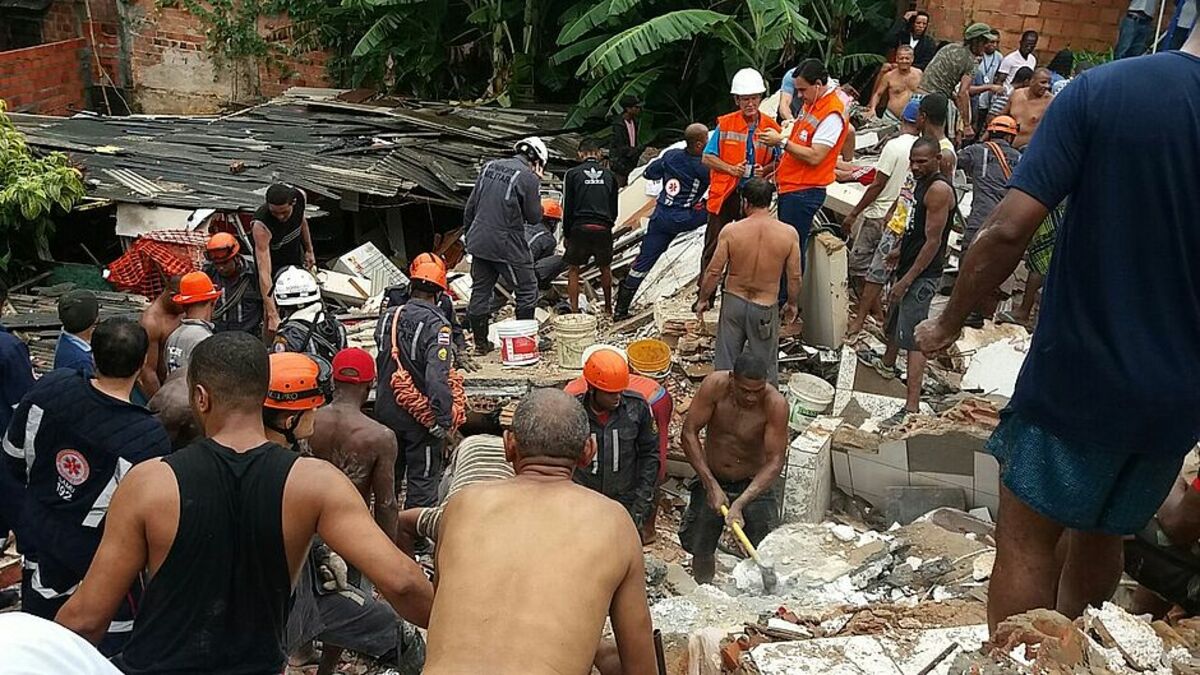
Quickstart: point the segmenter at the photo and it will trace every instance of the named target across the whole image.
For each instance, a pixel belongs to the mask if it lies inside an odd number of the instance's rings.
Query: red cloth
[[[204,247],[207,241],[207,234],[199,232],[177,231],[161,231],[140,236],[125,253],[108,266],[108,281],[119,290],[138,293],[154,299],[164,288],[166,278],[200,269],[203,262]]]

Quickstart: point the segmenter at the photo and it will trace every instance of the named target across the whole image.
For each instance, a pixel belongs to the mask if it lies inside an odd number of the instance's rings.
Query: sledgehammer
[[[738,522],[731,522],[730,525],[741,546],[756,564],[761,574],[765,592],[771,593],[775,588],[778,580],[772,564],[761,559],[757,551],[745,534]],[[721,505],[721,515],[727,518],[729,513],[728,506]]]

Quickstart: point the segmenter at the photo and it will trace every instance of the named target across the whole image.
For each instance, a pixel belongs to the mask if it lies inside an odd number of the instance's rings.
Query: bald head
[[[693,155],[701,155],[708,139],[709,131],[705,125],[700,123],[692,123],[685,128],[684,136],[687,151]]]
[[[543,388],[531,390],[521,401],[515,410],[511,433],[519,458],[547,457],[577,460],[583,454],[590,432],[589,422],[582,405],[576,398],[558,389]]]

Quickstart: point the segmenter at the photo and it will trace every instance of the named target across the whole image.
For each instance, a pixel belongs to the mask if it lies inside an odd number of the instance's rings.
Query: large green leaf
[[[564,26],[557,39],[557,45],[567,45],[577,40],[597,26],[601,25],[608,20],[611,0],[602,0],[576,19]]]
[[[370,54],[380,47],[387,39],[399,29],[403,22],[400,14],[390,13],[379,18],[373,26],[364,34],[355,47],[351,55],[354,58],[361,58]]]
[[[609,17],[616,17],[628,11],[637,5],[641,3],[642,0],[612,0],[609,9]]]
[[[673,42],[690,39],[730,20],[731,16],[708,10],[689,9],[670,12],[628,29],[611,38],[591,53],[577,71],[577,75],[601,76],[617,71],[638,59],[652,53]]]
[[[556,52],[550,59],[551,65],[561,65],[575,58],[589,53],[609,38],[611,35],[600,35],[581,40],[570,45]]]
[[[799,13],[796,3],[790,0],[747,0],[760,48],[771,50],[781,49],[790,41],[796,43],[805,43],[821,39],[825,36],[810,25],[808,19]]]

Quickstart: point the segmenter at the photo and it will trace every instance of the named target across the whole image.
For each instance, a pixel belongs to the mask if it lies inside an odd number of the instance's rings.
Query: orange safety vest
[[[844,106],[834,87],[810,106],[806,105],[795,121],[789,138],[790,142],[811,148],[813,137],[819,124],[831,114],[838,114],[843,119],[843,129],[836,143],[822,161],[816,165],[810,165],[785,152],[778,169],[776,177],[780,194],[815,188],[823,188],[836,181],[835,170],[841,149],[849,129]]]
[[[720,159],[730,164],[735,165],[743,163],[746,158],[746,144],[749,125],[739,110],[719,117],[717,121],[718,147]],[[726,197],[732,193],[741,179],[722,172],[711,169],[707,207],[709,212],[713,214],[719,213]],[[756,167],[767,164],[773,160],[773,148],[764,144],[756,136],[754,143]],[[760,113],[755,133],[765,129],[781,130],[779,124],[772,119]]]

